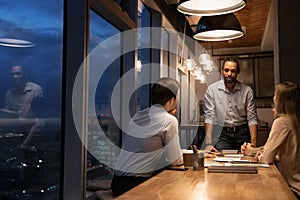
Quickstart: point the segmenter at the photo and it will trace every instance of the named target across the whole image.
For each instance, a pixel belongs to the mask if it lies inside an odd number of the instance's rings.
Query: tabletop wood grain
[[[187,171],[176,171],[166,170],[138,186],[118,197],[117,200],[136,200],[140,199],[147,200],[195,200],[199,199],[203,200],[207,199],[212,200],[242,199],[243,200],[266,200],[270,199],[275,200],[284,200],[286,199],[291,200],[296,199],[283,178],[277,169],[273,164],[268,168],[258,168],[258,174],[222,173],[208,173],[206,168],[203,170],[195,171],[191,168]]]

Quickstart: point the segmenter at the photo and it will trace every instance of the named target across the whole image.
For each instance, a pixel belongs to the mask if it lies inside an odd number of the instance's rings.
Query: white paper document
[[[237,161],[241,160],[241,157],[236,158],[234,157],[217,157],[213,159],[213,161],[220,162],[230,162]]]

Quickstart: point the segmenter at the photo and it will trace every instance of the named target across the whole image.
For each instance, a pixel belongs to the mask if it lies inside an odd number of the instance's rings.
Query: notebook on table
[[[244,166],[209,166],[208,169],[208,173],[242,173],[253,174],[257,174],[257,169],[256,167]]]

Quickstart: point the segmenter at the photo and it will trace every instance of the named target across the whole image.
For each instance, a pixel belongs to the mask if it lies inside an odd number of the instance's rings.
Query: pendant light
[[[184,60],[183,66],[186,70],[190,71],[194,69],[196,67],[196,63],[192,57],[191,59],[190,55],[188,58]]]
[[[208,41],[222,41],[235,39],[243,36],[245,34],[244,33],[238,20],[234,14],[233,13],[229,13],[227,14],[211,16],[202,16],[199,21],[197,25],[196,32],[193,38],[197,40]]]
[[[246,3],[245,0],[190,0],[184,2],[180,4],[177,8],[178,11],[184,14],[191,15],[205,16],[209,16],[225,14],[235,12],[245,7]]]
[[[13,38],[0,38],[0,46],[13,47],[19,48],[23,48],[34,47],[35,45],[34,43],[26,40],[17,39]]]

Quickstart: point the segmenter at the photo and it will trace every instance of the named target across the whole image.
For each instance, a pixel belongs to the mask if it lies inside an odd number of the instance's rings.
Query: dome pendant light
[[[193,38],[197,40],[208,41],[222,41],[235,39],[243,36],[245,34],[244,33],[237,18],[236,17],[232,12],[228,14],[212,16],[202,16],[197,24],[196,33],[193,37]]]
[[[177,8],[178,11],[184,14],[190,15],[205,16],[209,16],[225,14],[235,12],[245,7],[246,3],[245,0],[190,0],[184,2],[180,4]]]

